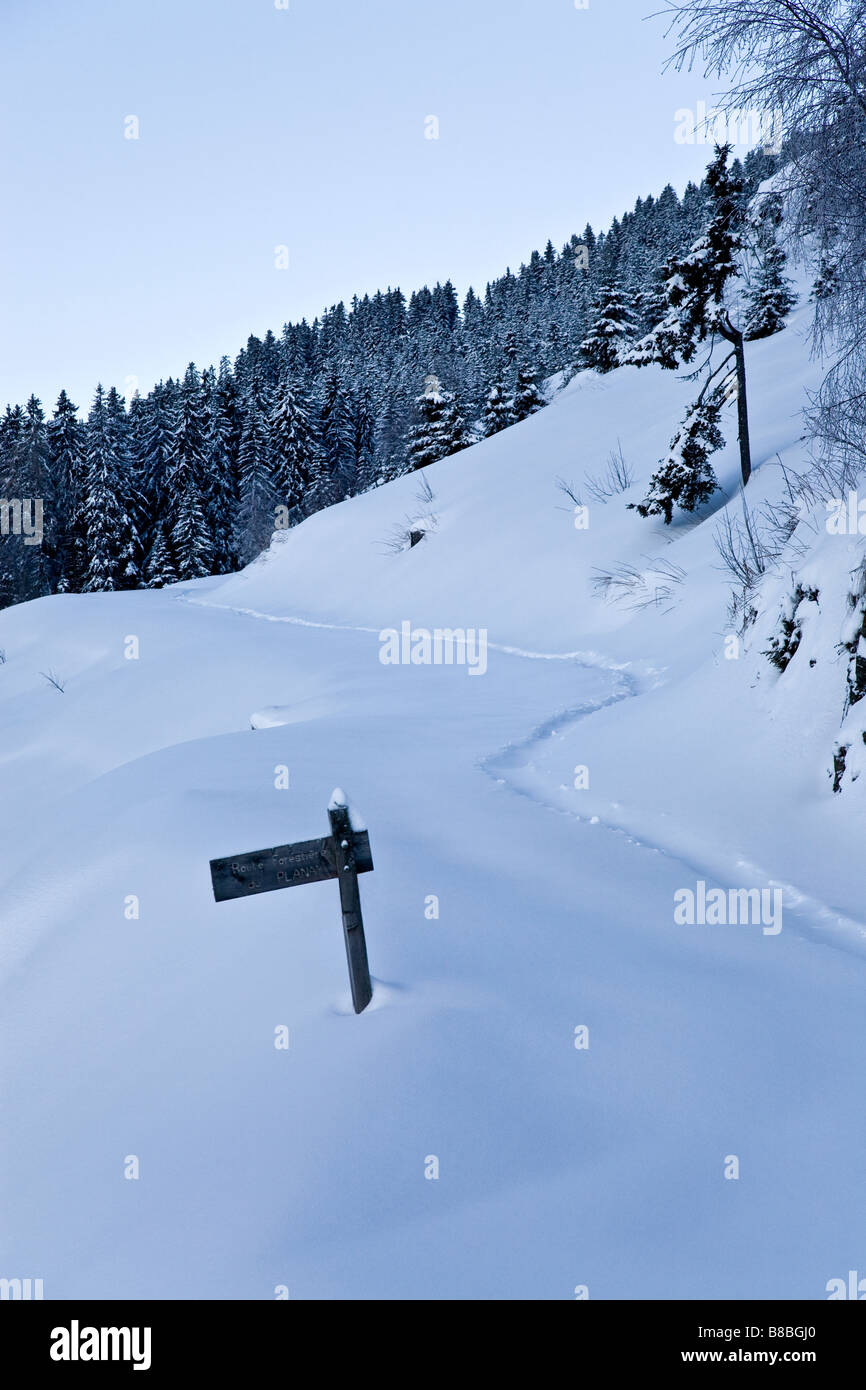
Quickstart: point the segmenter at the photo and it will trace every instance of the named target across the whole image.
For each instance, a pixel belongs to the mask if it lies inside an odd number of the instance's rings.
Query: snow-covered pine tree
[[[729,281],[738,274],[737,254],[742,248],[742,232],[745,220],[744,187],[741,166],[728,167],[730,145],[717,146],[705,180],[710,218],[705,232],[693,244],[685,256],[670,261],[665,289],[669,307],[665,319],[631,350],[625,360],[640,367],[655,361],[668,370],[692,361],[701,343],[716,335],[731,343],[737,383],[736,395],[742,484],[748,483],[751,469],[744,346],[747,333],[732,320],[725,298]],[[707,389],[725,363],[713,368],[700,395],[679,432],[687,439],[703,412],[699,406],[706,396],[708,411],[716,396]],[[669,478],[675,481],[688,458],[695,458],[696,467],[702,467],[699,452],[680,452]],[[724,441],[717,427],[718,411],[701,437],[704,445],[718,436],[720,448]],[[706,480],[704,473],[695,482],[699,492]],[[688,497],[689,489],[679,488],[679,492]]]
[[[143,548],[136,521],[142,512],[142,499],[137,489],[130,451],[130,436],[128,416],[124,399],[114,386],[106,393],[106,410],[108,422],[108,432],[114,457],[118,460],[120,495],[125,514],[129,519],[129,526],[122,529],[116,549],[120,589],[133,589],[140,586]]]
[[[642,340],[664,320],[669,308],[666,286],[665,271],[663,267],[653,272],[642,289],[635,294],[632,307],[637,327],[637,336],[634,344],[623,354],[623,363],[629,362],[633,351],[637,350]]]
[[[791,282],[784,274],[787,258],[784,250],[777,240],[776,230],[782,223],[782,204],[778,193],[761,198],[751,222],[754,235],[752,249],[757,262],[757,270],[745,296],[745,317],[744,332],[747,341],[758,340],[772,335],[784,328],[787,318],[798,301]]]
[[[579,346],[579,363],[581,367],[593,369],[602,374],[609,372],[620,364],[620,355],[633,336],[636,327],[630,306],[624,294],[615,285],[609,284],[603,288],[595,305],[598,312],[590,330]]]
[[[742,203],[742,180],[726,167],[731,146],[717,146],[705,180],[707,192],[703,206],[710,211],[709,224],[684,255],[669,258],[664,270],[664,293],[657,306],[666,310],[651,331],[631,347],[623,359],[629,364],[641,366],[656,363],[669,370],[692,361],[700,345],[711,333],[720,331],[720,313],[726,284],[737,271],[735,255],[741,246],[741,230],[744,218]]]
[[[0,427],[0,495],[9,498],[22,495],[18,485],[18,456],[23,429],[24,413],[20,405],[6,407]],[[4,607],[28,597],[20,582],[17,547],[3,543],[0,547],[0,607]]]
[[[652,237],[652,255],[650,259],[650,280],[656,275],[657,268],[672,254],[681,249],[683,241],[681,230],[682,214],[680,202],[675,190],[671,184],[667,184],[656,200]]]
[[[671,524],[674,506],[691,513],[712,495],[718,485],[709,456],[724,444],[718,423],[725,397],[721,388],[716,388],[693,403],[671,444],[669,453],[652,478],[646,498],[640,503],[626,505],[644,517],[663,515],[666,524]]]
[[[653,319],[646,331],[625,347],[620,356],[620,365],[641,367],[658,365],[668,370],[676,370],[680,365],[679,354],[683,347],[683,332],[679,310],[673,306],[672,297],[679,292],[682,282],[676,261],[671,261],[661,271],[665,286],[661,294],[648,291],[648,299],[636,305],[636,313],[646,320]]]
[[[686,186],[681,203],[681,214],[679,232],[679,246],[674,250],[679,251],[689,248],[701,234],[706,226],[708,218],[708,191],[703,181],[700,185],[690,179]]]
[[[178,396],[177,420],[173,440],[172,458],[167,480],[173,514],[170,536],[172,553],[179,580],[205,577],[212,572],[214,556],[204,465],[207,428],[206,405],[201,379],[193,363],[189,363]]]
[[[550,375],[562,368],[567,354],[563,342],[563,338],[557,321],[550,321],[545,341],[542,347],[542,369],[545,374]]]
[[[355,475],[356,461],[353,448],[351,406],[339,373],[332,364],[325,376],[317,422],[318,449],[310,487],[310,500],[314,510],[333,504],[352,494],[355,488]]]
[[[509,328],[505,334],[502,347],[502,352],[506,365],[506,369],[509,377],[513,377],[516,368],[515,364],[520,350],[517,335],[514,329]]]
[[[374,485],[376,474],[375,445],[375,424],[367,394],[363,388],[359,388],[353,393],[350,403],[350,416],[351,440],[354,459],[354,492],[364,492]]]
[[[797,302],[797,297],[792,288],[792,282],[783,274],[787,256],[781,246],[774,242],[765,252],[760,268],[747,296],[748,316],[746,328],[746,339],[750,341],[770,336],[782,330],[785,326],[787,318]]]
[[[228,356],[223,356],[220,361],[216,388],[220,412],[228,450],[236,468],[237,455],[239,447],[243,421],[239,387],[232,370]]]
[[[166,535],[166,529],[162,521],[158,521],[153,544],[145,562],[144,571],[145,586],[149,588],[159,588],[177,582],[177,572],[172,558],[170,545]]]
[[[830,300],[839,290],[839,277],[837,268],[834,262],[828,260],[826,256],[822,255],[819,262],[817,273],[810,292],[809,301],[817,306],[823,301]]]
[[[394,389],[385,389],[382,402],[377,416],[375,437],[376,487],[404,474],[407,470],[406,452],[408,427],[406,423],[407,409]]]
[[[134,441],[136,453],[132,460],[133,471],[142,500],[143,520],[140,524],[142,541],[145,555],[149,553],[154,543],[157,527],[161,521],[167,529],[174,523],[168,485],[173,455],[173,443],[177,427],[179,383],[170,377],[166,382],[159,382],[144,400],[144,415]]]
[[[467,406],[474,416],[482,407],[486,392],[486,347],[489,337],[485,324],[485,312],[483,303],[470,286],[464,300],[462,322],[460,326],[463,390]]]
[[[243,419],[239,389],[234,377],[228,357],[221,358],[211,410],[215,429],[218,433],[227,461],[227,473],[220,487],[220,497],[213,497],[215,567],[223,566],[227,570],[235,569],[239,562],[235,546],[240,492],[239,455]]]
[[[225,397],[222,370],[219,378],[210,366],[202,374],[202,390],[204,401],[203,465],[203,497],[207,518],[207,532],[212,544],[211,573],[227,573],[236,567],[234,541],[238,496],[236,460],[233,451],[233,422],[224,408]]]
[[[46,428],[41,403],[32,395],[25,409],[7,407],[0,432],[0,496],[6,499],[18,498],[23,508],[34,507],[29,515],[35,517],[38,498],[42,500],[44,530],[47,514],[46,502],[49,483]],[[0,604],[16,603],[48,592],[45,557],[41,546],[25,545],[20,537],[9,537],[0,544]]]
[[[537,384],[536,374],[525,364],[518,369],[516,386],[512,402],[512,409],[516,422],[521,420],[543,408],[545,403]]]
[[[55,512],[54,553],[52,560],[52,589],[57,592],[78,591],[83,581],[86,568],[86,534],[79,524],[80,510],[85,478],[84,428],[79,420],[77,408],[70,399],[65,390],[61,390],[52,419],[47,428],[52,505]]]
[[[490,387],[481,420],[482,431],[483,437],[487,438],[515,423],[517,418],[514,411],[511,398],[506,395],[502,385],[498,383]]]
[[[37,499],[41,501],[43,512],[43,536],[41,544],[33,546],[18,545],[18,563],[22,592],[30,597],[49,593],[54,549],[54,500],[51,494],[51,479],[46,422],[41,402],[32,394],[25,409],[17,454],[18,470],[16,495],[35,507]]]
[[[585,328],[589,322],[585,310],[593,304],[600,288],[599,275],[599,241],[591,225],[587,223],[579,239],[573,237],[572,242],[578,242],[580,248],[579,265],[575,260],[579,247],[573,244],[571,250],[572,263],[576,266],[581,285],[585,323]],[[586,260],[586,269],[582,270],[578,266]],[[585,336],[585,331],[581,336]]]
[[[730,145],[716,146],[714,159],[708,167],[705,182],[709,194],[711,215],[706,232],[677,263],[675,281],[669,289],[669,301],[680,313],[681,344],[680,352],[683,362],[691,362],[699,345],[713,332],[721,329],[721,312],[726,285],[737,272],[736,254],[741,247],[744,217],[742,177],[733,169],[728,169]]]
[[[86,428],[86,479],[80,514],[87,540],[87,568],[82,589],[88,591],[108,591],[126,587],[132,577],[131,572],[139,546],[127,499],[128,463],[119,417],[119,399],[113,387],[107,398],[103,387],[98,385]]]
[[[244,403],[245,418],[239,448],[240,495],[237,522],[236,550],[242,565],[251,562],[266,548],[274,531],[276,499],[274,487],[271,424],[273,402],[260,368],[255,366],[248,379]]]
[[[147,495],[145,457],[150,428],[150,414],[147,401],[137,389],[131,398],[127,415],[126,437],[129,466],[130,488],[134,510],[133,519],[142,547],[142,559],[146,556],[150,542],[151,518]]]
[[[425,379],[424,391],[415,399],[416,422],[410,430],[407,451],[408,471],[414,471],[464,448],[468,442],[465,424],[452,393],[443,389],[437,376],[430,373]]]
[[[303,516],[317,457],[317,447],[309,405],[299,383],[286,378],[278,388],[277,398],[271,419],[271,428],[274,462],[274,486],[277,505],[285,506],[294,521]]]

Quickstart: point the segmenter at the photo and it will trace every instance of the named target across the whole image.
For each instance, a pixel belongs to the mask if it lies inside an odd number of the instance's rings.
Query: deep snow
[[[631,512],[694,390],[672,374],[627,368],[603,378],[583,372],[539,415],[426,471],[435,497],[423,504],[412,476],[312,517],[241,574],[157,592],[53,597],[0,613],[2,912],[3,1227],[0,1276],[44,1278],[45,1297],[273,1298],[281,1285],[295,1298],[569,1298],[584,1284],[591,1298],[824,1298],[826,1282],[864,1264],[862,1060],[866,1038],[861,802],[831,794],[826,768],[841,717],[833,626],[860,540],[814,540],[821,583],[834,595],[814,668],[800,654],[781,677],[761,655],[790,575],[782,567],[740,659],[726,660],[728,582],[712,544],[712,515],[666,528]],[[351,1012],[335,883],[215,905],[207,865],[212,857],[326,833],[328,798],[343,786],[368,824],[376,871],[360,879],[375,1000],[360,1018]],[[782,488],[775,458],[800,463],[803,391],[819,378],[805,345],[805,306],[782,335],[749,347],[755,504]],[[701,880],[722,888],[784,887],[784,927],[677,925],[673,894]],[[487,673],[474,679],[465,665],[382,665],[379,632],[401,626],[486,630]],[[594,566],[645,565],[654,593],[659,556],[685,571],[664,601],[638,613],[595,596]],[[618,439],[639,480],[628,495],[590,506],[590,529],[580,532],[557,481],[599,471]],[[428,513],[428,536],[398,555],[386,543],[395,526]],[[716,469],[736,509],[737,454],[730,443]],[[60,694],[38,673],[52,669],[66,682]],[[139,1157],[139,1179],[123,1177],[128,1155]]]

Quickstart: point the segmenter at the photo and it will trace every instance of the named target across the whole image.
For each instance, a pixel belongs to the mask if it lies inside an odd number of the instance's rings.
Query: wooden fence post
[[[353,836],[348,807],[343,805],[330,808],[328,812],[334,844],[340,893],[343,927],[354,1009],[357,1014],[363,1011],[372,998],[372,991],[363,924],[357,871],[353,847]]]

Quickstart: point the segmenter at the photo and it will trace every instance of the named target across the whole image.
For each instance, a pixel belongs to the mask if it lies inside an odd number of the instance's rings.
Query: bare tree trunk
[[[734,340],[738,391],[737,396],[738,428],[742,481],[744,489],[749,480],[752,468],[751,461],[748,412],[746,388],[746,376],[743,333],[738,332]]]
[[[743,488],[747,485],[752,472],[750,445],[745,358],[744,347],[744,334],[733,325],[726,314],[723,321],[719,325],[719,330],[724,338],[731,343],[734,351],[737,380],[737,397],[738,431],[741,469]]]

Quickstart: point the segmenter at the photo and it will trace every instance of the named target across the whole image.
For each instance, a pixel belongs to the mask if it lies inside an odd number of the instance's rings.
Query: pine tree
[[[0,495],[8,501],[16,498],[21,508],[20,531],[0,541],[0,600],[3,604],[20,602],[49,592],[48,569],[45,541],[46,521],[50,524],[49,472],[46,428],[41,402],[31,395],[24,410],[19,406],[7,408],[0,434]],[[38,531],[40,508],[42,515],[42,536]]]
[[[209,532],[208,515],[205,499],[189,468],[185,467],[175,474],[176,487],[172,497],[175,521],[171,531],[171,540],[179,578],[184,580],[204,577],[212,573],[213,549]]]
[[[742,483],[745,488],[751,473],[751,464],[744,345],[747,333],[734,322],[725,301],[729,281],[738,274],[737,254],[741,249],[745,217],[742,170],[728,167],[730,145],[716,146],[714,159],[708,168],[705,183],[710,216],[706,230],[683,257],[673,258],[667,269],[666,292],[669,309],[663,321],[631,349],[625,360],[640,367],[655,361],[668,370],[693,360],[701,343],[714,334],[731,344],[737,377],[737,413]],[[719,368],[712,370],[695,410]],[[682,429],[687,430],[689,416]]]
[[[113,386],[106,395],[106,410],[112,451],[118,465],[120,497],[130,525],[122,529],[118,537],[117,558],[120,588],[131,589],[138,587],[141,579],[141,568],[143,561],[143,548],[136,520],[142,510],[142,499],[137,491],[130,451],[129,422],[124,400]]]
[[[271,419],[274,465],[274,485],[277,502],[288,509],[290,515],[300,519],[307,500],[317,456],[317,445],[308,405],[299,386],[286,379],[281,385]]]
[[[211,546],[211,573],[224,573],[232,570],[236,563],[234,543],[238,495],[236,461],[233,455],[233,427],[230,412],[225,409],[226,402],[225,381],[221,371],[219,379],[211,367],[202,372],[202,391],[204,399],[203,465],[203,498],[207,521],[207,532]]]
[[[543,348],[542,367],[546,374],[552,374],[562,368],[566,355],[566,350],[563,345],[562,336],[559,326],[555,321],[550,321],[546,341]]]
[[[623,293],[613,285],[606,285],[596,303],[596,307],[600,310],[589,333],[579,346],[579,364],[585,368],[591,368],[603,374],[612,370],[620,364],[620,355],[628,341],[632,338],[635,328],[634,319],[629,305]]]
[[[672,260],[662,269],[663,288],[657,294],[652,287],[644,299],[636,305],[636,316],[641,320],[646,331],[625,347],[620,354],[620,364],[641,367],[656,365],[668,370],[676,370],[680,365],[680,355],[688,339],[684,337],[679,308],[674,306],[673,300],[679,293],[682,283],[676,261]]]
[[[736,254],[742,244],[741,232],[744,216],[742,201],[743,186],[741,178],[726,166],[731,147],[719,146],[707,171],[705,182],[710,195],[712,216],[705,233],[677,263],[669,293],[670,302],[680,313],[681,344],[680,351],[683,362],[691,361],[698,347],[712,331],[719,328],[724,291],[729,279],[737,273]]]
[[[142,562],[148,551],[151,521],[147,492],[144,462],[150,427],[150,416],[147,400],[141,397],[140,392],[136,389],[130,402],[126,420],[126,446],[129,462],[129,475],[134,508],[133,519],[142,547]]]
[[[173,520],[171,513],[168,480],[172,468],[174,441],[178,426],[178,384],[170,377],[166,383],[159,382],[146,400],[144,416],[136,441],[136,456],[133,460],[133,467],[143,501],[144,520],[142,524],[142,539],[147,552],[152,546],[160,523],[170,527]]]
[[[375,446],[376,486],[403,475],[408,469],[406,409],[395,391],[386,391],[376,421]]]
[[[170,546],[166,534],[165,525],[160,521],[157,526],[153,545],[147,557],[144,570],[145,586],[151,588],[160,588],[177,581],[177,573],[172,559]]]
[[[718,484],[709,459],[711,454],[724,445],[718,422],[724,400],[722,389],[718,388],[703,397],[703,393],[691,407],[671,444],[669,454],[652,477],[647,497],[640,503],[626,505],[644,517],[663,515],[666,524],[671,524],[674,506],[691,513],[712,495]]]
[[[239,450],[240,498],[237,521],[236,549],[242,565],[251,562],[266,548],[274,531],[277,501],[274,488],[271,422],[273,403],[259,367],[254,367],[249,378],[245,400],[245,417]]]
[[[189,364],[178,395],[176,424],[172,444],[172,458],[167,481],[172,507],[171,548],[179,579],[184,580],[205,577],[212,572],[214,551],[207,500],[204,467],[207,427],[205,400],[200,377],[194,364]]]
[[[362,388],[355,392],[351,403],[350,416],[351,441],[354,460],[354,492],[364,492],[374,485],[376,477],[376,455],[375,451],[376,437],[375,423],[369,400]]]
[[[745,297],[746,317],[744,332],[747,340],[752,341],[770,336],[784,328],[786,320],[797,301],[791,282],[784,274],[787,257],[777,240],[776,231],[782,220],[782,204],[778,193],[763,198],[752,220],[755,233],[755,251],[758,261],[758,269]]]
[[[462,323],[460,327],[463,390],[468,407],[474,415],[482,408],[486,392],[486,346],[490,335],[486,329],[484,305],[470,285],[464,301]]]
[[[138,539],[130,513],[126,492],[128,481],[128,464],[120,422],[120,401],[114,389],[107,395],[99,384],[88,419],[86,438],[86,479],[81,508],[81,519],[87,538],[87,567],[83,587],[86,591],[108,591],[122,588],[134,578],[132,571],[138,546]]]
[[[212,426],[215,441],[212,448],[221,450],[225,460],[225,472],[220,476],[211,493],[212,525],[215,552],[214,565],[216,573],[236,569],[239,563],[236,544],[240,489],[239,455],[243,421],[240,394],[227,357],[222,357],[211,404]]]
[[[468,442],[464,421],[458,410],[453,394],[442,389],[438,377],[431,374],[425,380],[425,389],[415,402],[416,422],[410,430],[407,451],[408,471],[414,471],[464,448]]]
[[[505,335],[502,350],[506,366],[507,375],[512,378],[516,369],[515,365],[519,352],[519,346],[516,333],[513,329],[509,328]]]
[[[18,470],[17,495],[25,505],[33,509],[31,515],[41,508],[43,519],[43,532],[37,544],[21,544],[18,562],[22,591],[30,597],[50,593],[51,561],[54,550],[54,500],[52,494],[47,431],[41,402],[31,394],[25,409],[18,449]]]
[[[54,524],[52,566],[52,588],[57,592],[77,591],[83,582],[86,568],[86,534],[80,523],[80,512],[85,480],[84,428],[79,420],[77,408],[63,389],[58,398],[54,414],[47,430],[52,503],[55,519]]]
[[[746,338],[750,341],[770,336],[784,328],[787,318],[797,301],[797,296],[793,292],[790,280],[783,274],[786,261],[785,251],[775,243],[766,252],[756,279],[747,296],[748,316],[746,328]]]
[[[690,247],[703,232],[708,221],[708,190],[703,182],[699,185],[691,180],[687,183],[682,199],[679,231],[680,247],[674,248],[673,255]]]
[[[9,498],[22,495],[18,485],[19,471],[19,456],[24,426],[24,413],[20,405],[7,407],[0,425],[0,495]],[[18,547],[3,543],[0,547],[0,606],[4,607],[23,600],[29,597],[23,582],[19,564]]]
[[[322,392],[317,431],[319,444],[317,459],[312,471],[311,500],[316,509],[334,504],[351,495],[354,489],[356,462],[353,448],[350,404],[336,368],[331,367],[326,375]]]
[[[638,346],[641,340],[665,320],[669,307],[666,289],[664,268],[653,272],[643,288],[636,293],[633,301],[632,308],[637,327],[636,341],[634,347]],[[624,360],[631,357],[631,347],[624,355]]]
[[[512,400],[504,394],[502,386],[496,383],[489,391],[482,418],[482,431],[483,437],[490,437],[505,428],[515,423],[517,417],[514,412]]]
[[[537,384],[535,374],[528,365],[524,365],[518,370],[516,387],[512,402],[512,409],[516,422],[521,420],[543,408],[545,403]]]

